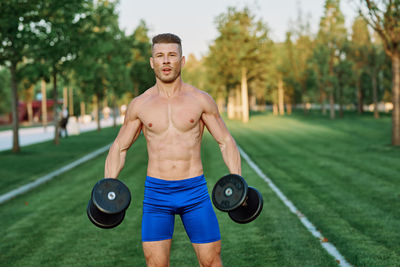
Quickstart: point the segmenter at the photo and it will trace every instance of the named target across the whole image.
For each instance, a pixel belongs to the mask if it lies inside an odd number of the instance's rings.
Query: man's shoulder
[[[132,104],[137,105],[143,102],[152,97],[153,94],[154,96],[154,86],[145,91],[141,94],[133,98],[131,101]]]
[[[204,111],[214,111],[216,108],[217,107],[215,102],[211,95],[209,94],[205,91],[199,89],[191,85],[187,85],[188,87],[188,89],[187,90],[192,93],[198,103],[200,103]]]
[[[205,91],[199,89],[194,86],[189,84],[185,84],[186,90],[186,91],[191,93],[197,98],[204,99],[206,101],[212,100],[212,97]]]
[[[154,87],[151,87],[141,94],[133,98],[130,103],[127,109],[136,114],[141,108],[143,104],[144,103],[151,98],[154,94]]]

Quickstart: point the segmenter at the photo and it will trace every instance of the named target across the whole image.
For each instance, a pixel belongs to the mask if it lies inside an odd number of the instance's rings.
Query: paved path
[[[46,141],[54,139],[54,126],[47,126],[46,128],[42,127],[23,128],[19,129],[19,136],[20,146],[24,146],[32,144]],[[70,135],[77,134],[80,132],[85,132],[97,129],[97,125],[95,121],[93,121],[86,123],[68,123],[67,129]],[[12,148],[12,130],[8,130],[4,131],[0,131],[0,151],[9,150]],[[104,127],[108,127],[113,125],[113,118],[103,119],[100,123],[102,128]],[[120,124],[122,119],[118,118],[116,123]]]

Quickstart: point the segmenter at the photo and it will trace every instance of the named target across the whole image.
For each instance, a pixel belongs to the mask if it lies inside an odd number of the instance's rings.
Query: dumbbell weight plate
[[[247,194],[248,186],[245,180],[241,176],[234,174],[228,174],[217,181],[213,189],[212,194],[212,199],[214,206],[218,209],[222,211],[230,211],[235,209],[239,207],[243,203],[245,199]]]
[[[92,191],[92,200],[94,205],[101,211],[108,214],[116,214],[127,209],[131,201],[131,197],[129,189],[120,181],[116,179],[109,178],[105,178],[97,182]]]
[[[117,226],[122,222],[125,216],[125,211],[115,214],[110,214],[104,213],[97,209],[97,208],[90,199],[87,208],[87,214],[89,219],[92,223],[98,227],[107,229],[116,227]]]
[[[262,196],[258,190],[252,187],[248,187],[247,200],[246,198],[245,203],[234,210],[228,212],[229,215],[232,220],[238,223],[244,224],[252,221],[258,217],[262,210],[263,206],[263,200]]]

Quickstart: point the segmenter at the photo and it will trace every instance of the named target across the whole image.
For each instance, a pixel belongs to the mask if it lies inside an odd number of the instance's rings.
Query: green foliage
[[[327,50],[325,54],[327,58],[326,60],[328,63],[328,76],[322,78],[328,82],[325,85],[328,92],[335,90],[334,84],[337,78],[334,73],[334,65],[340,61],[340,55],[342,51],[347,40],[347,31],[345,27],[344,21],[344,17],[340,9],[340,0],[326,0],[324,14],[320,21],[318,36],[318,45],[324,46]]]
[[[22,58],[28,53],[29,45],[36,37],[32,29],[31,24],[36,25],[42,18],[38,12],[41,1],[37,0],[28,1],[16,0],[0,1],[0,41],[0,65],[9,64],[16,64],[22,61]]]
[[[206,79],[207,75],[206,70],[204,64],[204,58],[200,59],[200,60],[196,58],[196,56],[192,54],[190,54],[186,59],[186,63],[182,72],[182,77],[183,81],[188,83],[200,89],[200,90],[204,90],[210,92],[209,86],[207,85],[206,84]]]
[[[10,108],[10,74],[8,70],[4,68],[0,67],[0,100],[1,98],[0,105],[0,115],[2,114],[6,114],[9,112]]]
[[[151,45],[150,40],[148,36],[149,29],[145,22],[142,19],[140,23],[132,35],[133,36],[128,37],[130,41],[132,58],[130,64],[130,75],[133,85],[134,85],[135,95],[141,94],[142,93],[153,85],[155,84],[155,77],[153,71],[150,66],[149,60],[151,56]]]
[[[230,7],[227,12],[217,16],[216,23],[219,35],[214,42],[209,48],[210,50],[205,62],[208,77],[213,95],[217,95],[220,92],[228,91],[240,85],[242,68],[247,69],[247,76],[250,86],[250,90],[264,90],[265,93],[268,70],[268,63],[271,57],[271,41],[268,35],[268,28],[261,20],[257,20],[248,8],[241,10],[237,10],[236,8]],[[253,89],[251,83],[253,82],[261,85]]]

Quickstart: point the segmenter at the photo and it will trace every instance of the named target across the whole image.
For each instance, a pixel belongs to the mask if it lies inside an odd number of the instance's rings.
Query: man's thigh
[[[147,266],[150,267],[155,266],[159,267],[169,266],[170,253],[171,243],[171,239],[166,240],[149,242],[142,242],[143,250],[146,261]]]
[[[196,243],[192,243],[193,246],[197,256],[200,266],[222,266],[222,263],[220,255],[221,253],[221,241],[217,241],[215,242],[198,244]]]
[[[194,206],[188,208],[181,214],[181,218],[186,231],[192,243],[202,244],[205,243],[210,243],[218,241],[221,239],[218,221],[210,200],[209,197],[201,202]]]

